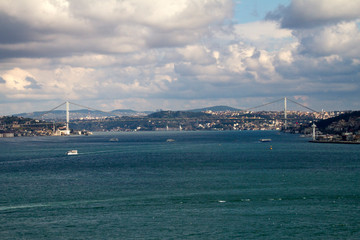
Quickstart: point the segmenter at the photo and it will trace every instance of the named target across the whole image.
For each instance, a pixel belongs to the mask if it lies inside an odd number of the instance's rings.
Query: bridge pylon
[[[287,99],[288,98],[284,97],[284,125],[285,131],[287,128]]]
[[[66,101],[66,135],[70,135],[69,122],[70,119],[69,114],[69,101]]]

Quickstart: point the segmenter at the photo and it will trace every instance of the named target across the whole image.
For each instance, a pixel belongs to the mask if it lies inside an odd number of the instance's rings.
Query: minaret
[[[66,134],[68,135],[70,134],[69,125],[69,103],[70,102],[66,101]]]
[[[287,99],[288,98],[284,97],[284,123],[285,131],[287,128]]]

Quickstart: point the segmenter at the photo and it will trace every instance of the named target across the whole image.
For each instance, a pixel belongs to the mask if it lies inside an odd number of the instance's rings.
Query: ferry
[[[261,139],[258,141],[263,142],[271,142],[273,140],[271,139]]]
[[[70,150],[66,152],[66,155],[78,155],[78,150]]]

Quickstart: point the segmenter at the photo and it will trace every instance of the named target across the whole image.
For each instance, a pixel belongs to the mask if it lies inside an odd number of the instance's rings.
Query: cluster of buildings
[[[221,117],[228,117],[245,118],[249,116],[255,116],[264,118],[269,119],[284,119],[285,114],[284,111],[215,111],[217,112],[211,111],[207,111],[204,113],[212,114],[210,115]],[[286,111],[287,118],[292,119],[292,118],[305,119],[309,120],[310,119],[315,120],[332,118],[340,115],[346,113],[345,111],[332,111],[326,112],[328,111],[315,112],[293,111],[288,111],[290,110]]]
[[[323,134],[320,132],[317,133],[315,141],[322,142],[333,142],[360,143],[360,131],[359,131],[355,133],[350,132],[346,132],[341,134]]]
[[[9,130],[3,131],[5,130],[0,130],[0,138],[23,137],[36,136],[57,136],[78,135],[88,135],[92,134],[91,132],[84,130],[75,131],[71,131],[71,132],[65,129],[63,128],[65,127],[61,127],[55,130],[43,128],[33,129],[26,129],[22,128]]]
[[[283,112],[236,112],[230,111],[218,112],[206,111],[207,115],[200,117],[184,117],[180,118],[164,116],[160,118],[146,118],[126,119],[120,119],[106,120],[99,122],[96,126],[98,131],[164,131],[169,130],[176,131],[183,130],[187,131],[196,130],[283,130],[287,128],[291,129],[297,126],[308,124],[320,118],[325,118],[331,116],[328,114],[317,114],[302,112],[289,111],[285,120]]]
[[[38,120],[28,119],[20,117],[0,117],[0,138],[7,137],[32,136],[38,136],[49,135],[48,130],[46,125],[45,123]]]
[[[328,142],[351,143],[359,143],[360,145],[360,117],[352,117],[347,120],[343,119],[333,122],[327,126],[326,127],[323,131],[325,132],[319,131],[321,130],[316,131],[316,136],[314,140],[320,142]]]
[[[91,133],[85,130],[77,131],[71,131],[65,126],[61,125],[55,126],[55,123],[51,123],[33,119],[29,119],[21,117],[0,117],[0,138],[22,137],[27,136],[61,136],[73,134],[76,135],[82,135],[80,134],[88,135]]]
[[[280,130],[288,132],[311,135],[314,129],[310,127],[314,122],[338,116],[346,112],[313,112],[287,111],[285,116],[284,111],[279,112],[273,111],[206,111],[207,114],[199,117],[169,117],[165,116],[153,118],[147,116],[143,117],[116,117],[101,119],[81,119],[71,121],[72,128],[77,129],[88,129],[92,131],[173,131],[212,130]],[[69,130],[68,123],[66,126],[42,121],[17,117],[0,117],[0,137],[35,136],[60,136],[72,134],[81,135],[88,135],[92,133],[84,130]],[[315,131],[317,141],[360,141],[360,117],[358,118],[350,118],[349,121],[341,120],[328,125],[326,129],[321,129],[317,128]]]

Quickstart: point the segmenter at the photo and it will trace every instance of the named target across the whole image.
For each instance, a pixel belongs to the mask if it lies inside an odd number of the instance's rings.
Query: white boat
[[[261,139],[258,141],[263,142],[271,142],[273,140],[271,139]]]
[[[70,150],[66,152],[66,155],[78,155],[78,150]]]

